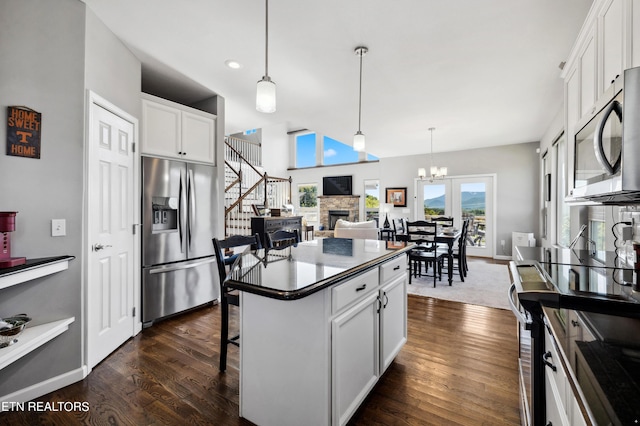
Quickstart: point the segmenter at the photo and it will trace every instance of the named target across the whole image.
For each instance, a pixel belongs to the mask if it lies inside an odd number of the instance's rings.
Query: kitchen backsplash
[[[622,229],[623,225],[617,225],[615,234],[618,238],[617,246],[620,258],[627,263],[629,267],[633,267],[636,256],[632,246],[634,242],[640,243],[640,205],[633,205],[620,207],[619,214],[619,222],[632,222],[633,239],[622,241]]]

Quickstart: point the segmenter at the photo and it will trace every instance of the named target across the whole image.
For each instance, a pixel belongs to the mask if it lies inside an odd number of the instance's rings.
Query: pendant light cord
[[[359,109],[358,128],[358,132],[362,131],[361,130],[361,108],[362,80],[362,64],[364,52],[363,53],[362,47],[359,52],[360,60],[360,64],[359,85]]]
[[[268,77],[268,0],[265,0],[265,76]]]
[[[430,175],[431,173],[431,169],[433,166],[433,132],[434,128],[432,127],[428,129],[431,133],[431,146],[430,165]]]

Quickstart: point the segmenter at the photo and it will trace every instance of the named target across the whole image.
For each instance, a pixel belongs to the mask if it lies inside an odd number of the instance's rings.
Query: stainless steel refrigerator
[[[217,175],[215,167],[205,165],[148,157],[142,157],[142,295],[142,321],[144,326],[151,325],[156,320],[212,301],[219,298],[219,287],[212,238],[217,235],[214,217],[218,200]]]

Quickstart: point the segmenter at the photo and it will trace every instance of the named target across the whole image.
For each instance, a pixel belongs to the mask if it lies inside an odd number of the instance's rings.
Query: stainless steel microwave
[[[574,174],[573,178],[574,188],[571,194],[574,199],[584,199],[607,204],[623,204],[640,202],[640,67],[625,70],[623,78],[615,81],[595,106],[595,115],[584,119],[582,124],[578,124],[575,136]]]

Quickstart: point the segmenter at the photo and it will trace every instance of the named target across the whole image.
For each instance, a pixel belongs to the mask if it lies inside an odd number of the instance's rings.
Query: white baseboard
[[[0,396],[0,413],[2,410],[2,403],[5,402],[24,403],[79,381],[85,378],[87,374],[87,370],[86,367],[82,367],[75,370],[70,371],[42,382],[37,383],[28,387],[7,395]]]
[[[502,255],[494,255],[494,257],[493,258],[497,260],[512,260],[512,256]]]

